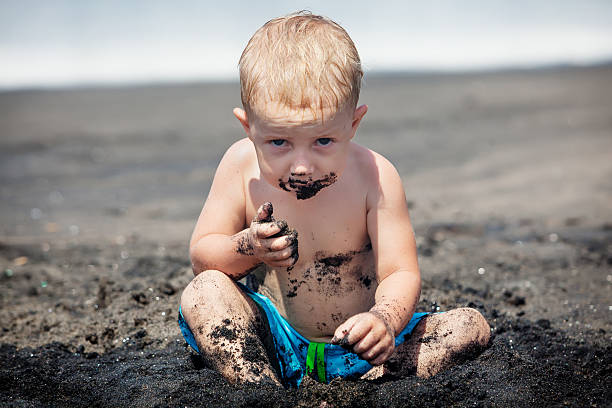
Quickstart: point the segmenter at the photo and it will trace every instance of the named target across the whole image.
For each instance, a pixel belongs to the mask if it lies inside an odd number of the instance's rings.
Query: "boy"
[[[326,18],[302,12],[269,21],[252,36],[239,61],[243,109],[233,109],[247,136],[230,147],[222,159],[190,242],[190,253],[195,277],[182,294],[179,322],[186,341],[231,382],[268,381],[296,387],[308,373],[323,383],[337,377],[375,377],[385,374],[431,376],[468,353],[487,345],[491,330],[481,314],[472,309],[460,309],[440,314],[414,313],[420,292],[420,280],[415,243],[401,180],[392,164],[380,155],[351,141],[368,108],[364,105],[357,107],[362,75],[359,57],[352,40],[340,26]],[[262,276],[256,293],[237,281],[254,271]]]

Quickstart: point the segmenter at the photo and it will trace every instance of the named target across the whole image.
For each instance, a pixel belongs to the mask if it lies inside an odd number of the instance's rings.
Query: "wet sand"
[[[600,67],[455,75],[367,76],[361,100],[370,106],[356,140],[389,157],[402,175],[417,237],[423,285],[418,311],[438,311],[469,305],[481,311],[494,329],[490,348],[467,361],[429,379],[391,378],[375,381],[337,381],[327,386],[310,382],[297,391],[268,386],[232,387],[187,349],[175,321],[180,293],[192,277],[187,252],[188,239],[224,150],[243,135],[230,110],[240,102],[237,84],[192,84],[121,88],[0,92],[0,404],[4,406],[394,406],[607,406],[611,400],[612,280],[612,67]]]

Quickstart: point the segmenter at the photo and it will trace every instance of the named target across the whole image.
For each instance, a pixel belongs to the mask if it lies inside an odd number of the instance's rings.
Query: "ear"
[[[364,117],[368,110],[368,106],[366,105],[360,105],[355,111],[353,118],[352,124],[352,128],[353,134],[355,133],[363,117]]]
[[[243,127],[248,136],[250,137],[250,127],[247,116],[246,112],[242,109],[238,108],[234,108],[233,111],[234,116],[237,118]]]

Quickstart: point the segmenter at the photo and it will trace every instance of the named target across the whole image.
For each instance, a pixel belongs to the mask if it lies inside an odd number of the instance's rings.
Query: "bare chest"
[[[285,220],[291,229],[295,229],[298,233],[299,264],[310,263],[323,256],[362,250],[369,242],[366,219],[366,192],[364,188],[343,182],[320,191],[317,196],[306,200],[299,200],[291,193],[277,189],[262,182],[252,182],[247,189],[246,211],[245,218],[248,222],[253,219],[258,207],[266,201],[273,203],[273,217],[278,220]]]

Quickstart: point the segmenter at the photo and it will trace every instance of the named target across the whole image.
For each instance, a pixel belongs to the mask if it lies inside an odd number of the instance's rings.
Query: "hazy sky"
[[[254,31],[271,18],[301,9],[328,16],[344,26],[356,44],[366,70],[477,69],[512,65],[525,66],[553,63],[590,63],[612,58],[612,0],[552,1],[499,0],[413,1],[308,1],[215,1],[47,0],[0,0],[0,87],[7,88],[25,86],[163,80],[223,79],[237,77],[237,61],[243,48]]]

